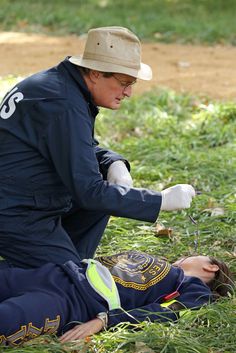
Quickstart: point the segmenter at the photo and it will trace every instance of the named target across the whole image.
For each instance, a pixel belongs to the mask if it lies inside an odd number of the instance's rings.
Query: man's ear
[[[203,270],[205,270],[207,272],[217,272],[219,270],[219,266],[215,264],[207,264],[203,266]]]
[[[89,75],[90,80],[94,83],[96,83],[98,79],[99,79],[102,74],[102,73],[96,70],[90,70]]]

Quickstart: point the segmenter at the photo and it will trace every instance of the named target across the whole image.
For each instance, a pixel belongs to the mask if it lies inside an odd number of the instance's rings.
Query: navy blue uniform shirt
[[[164,302],[164,297],[178,290],[179,295],[176,299],[181,305],[182,308],[196,308],[211,301],[212,295],[209,287],[202,282],[199,278],[185,276],[182,269],[173,266],[155,256],[135,251],[130,251],[115,255],[97,258],[99,261],[109,269],[116,283],[120,296],[121,302],[121,306],[128,314],[122,310],[112,310],[109,314],[109,324],[113,325],[124,321],[128,321],[134,323],[140,322],[148,318],[152,321],[156,321],[176,320],[177,317],[174,311],[160,306]]]
[[[172,266],[166,262],[154,256],[134,251],[130,251],[111,256],[98,258],[98,260],[110,270],[116,283],[120,297],[122,309],[108,310],[108,306],[104,299],[92,289],[86,278],[86,266],[83,262],[79,265],[69,262],[63,265],[46,264],[40,268],[27,270],[23,269],[13,268],[0,271],[1,290],[0,295],[0,343],[6,344],[7,342],[15,345],[44,333],[56,333],[60,335],[77,323],[86,322],[96,317],[99,312],[108,311],[108,327],[112,326],[122,322],[136,323],[146,320],[162,322],[168,320],[177,320],[176,313],[169,308],[164,308],[160,305],[163,301],[163,297],[177,290],[179,294],[178,301],[185,308],[197,308],[212,301],[212,295],[209,287],[196,277],[185,276],[182,269]]]

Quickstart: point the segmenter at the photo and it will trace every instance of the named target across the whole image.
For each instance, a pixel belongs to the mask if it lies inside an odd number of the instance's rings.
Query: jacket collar
[[[63,67],[70,75],[75,80],[79,87],[85,99],[89,105],[91,110],[95,116],[98,114],[99,110],[97,106],[96,106],[94,102],[91,94],[84,80],[82,75],[78,69],[78,67],[70,62],[68,59],[69,59],[69,56],[65,58],[66,59],[59,64],[63,66]]]

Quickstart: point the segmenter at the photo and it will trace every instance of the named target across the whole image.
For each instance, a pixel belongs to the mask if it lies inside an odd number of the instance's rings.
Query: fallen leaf
[[[135,345],[135,349],[134,353],[155,353],[154,351],[143,342],[136,342]]]
[[[208,208],[203,210],[203,212],[209,212],[211,216],[211,217],[220,216],[224,215],[225,212],[223,208],[217,207],[213,208]]]
[[[167,228],[164,226],[160,224],[156,224],[155,233],[155,235],[156,237],[161,236],[170,237],[172,235],[172,231],[174,231],[170,228]]]
[[[211,212],[211,216],[219,216],[224,215],[224,209],[222,208],[213,208]]]

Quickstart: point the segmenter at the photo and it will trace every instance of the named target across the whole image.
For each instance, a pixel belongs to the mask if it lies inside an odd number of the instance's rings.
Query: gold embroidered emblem
[[[159,259],[155,256],[144,253],[133,251],[129,252],[125,252],[115,255],[106,257],[102,257],[98,258],[101,263],[109,269],[116,283],[118,283],[125,287],[129,288],[133,288],[137,290],[143,291],[161,281],[169,272],[171,267],[166,261]]]

